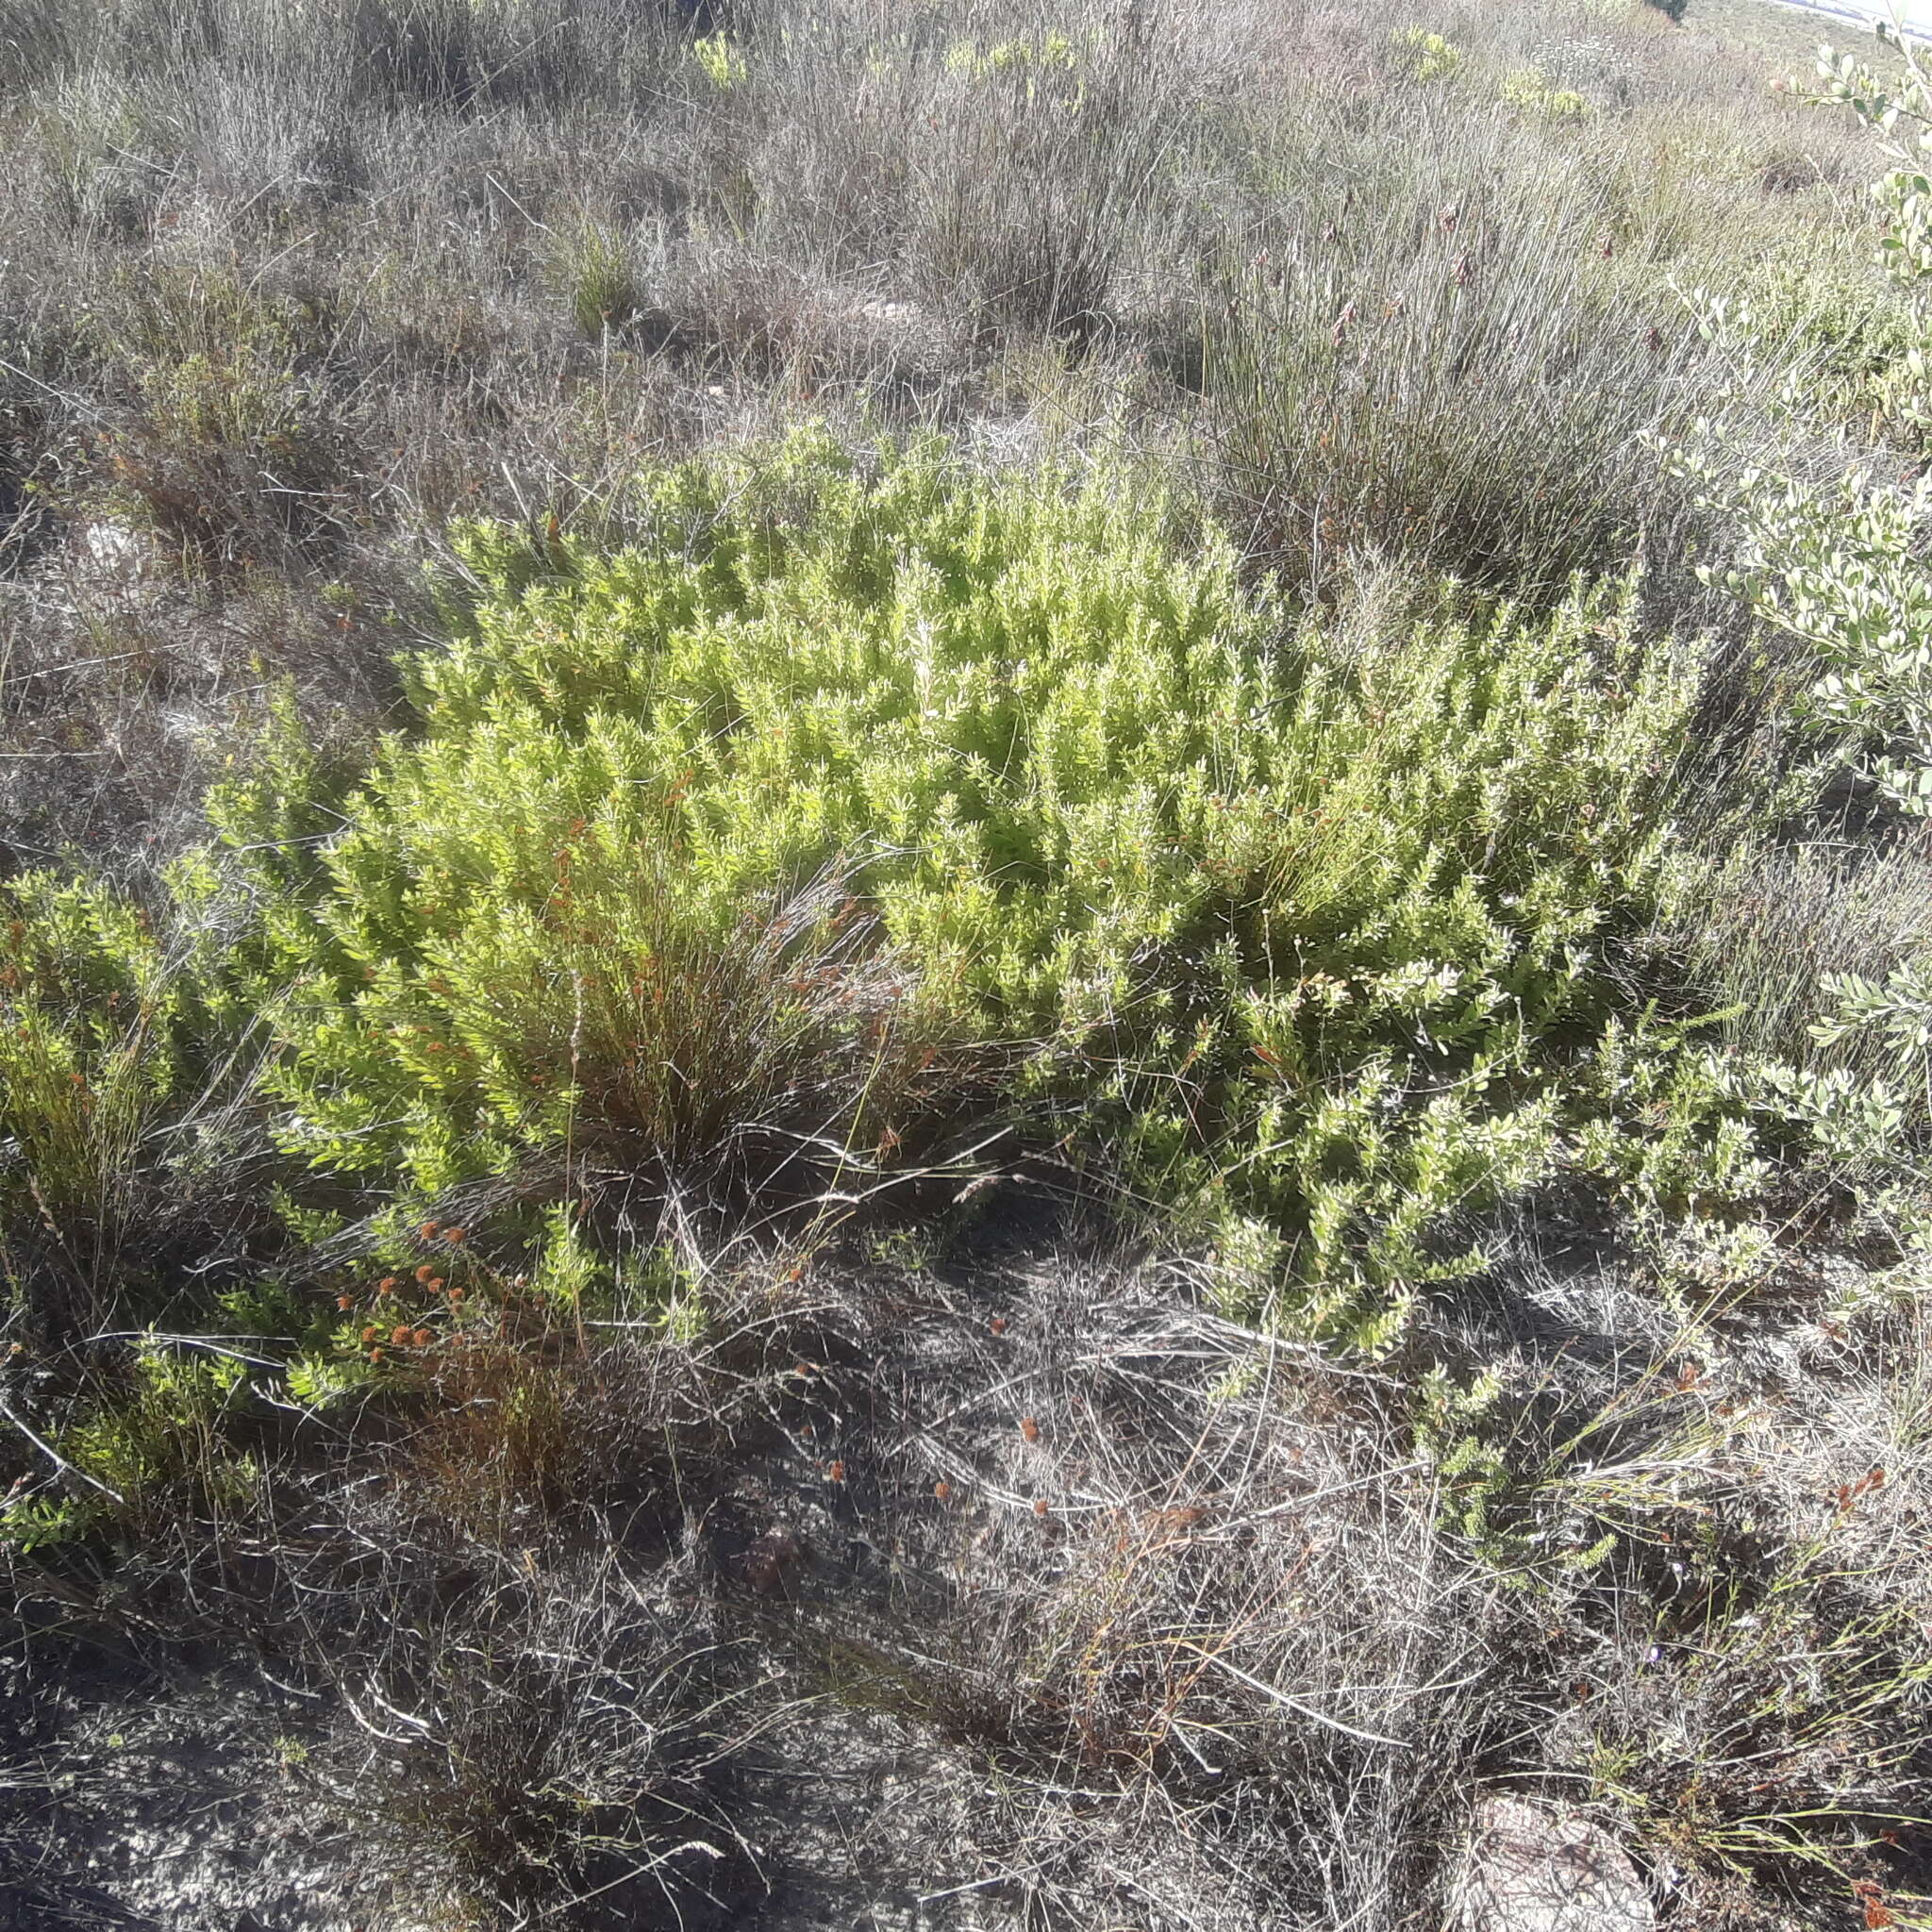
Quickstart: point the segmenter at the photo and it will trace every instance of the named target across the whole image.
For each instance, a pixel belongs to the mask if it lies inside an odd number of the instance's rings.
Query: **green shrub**
[[[1536,114],[1553,121],[1580,121],[1591,112],[1590,103],[1577,92],[1557,87],[1539,67],[1513,70],[1503,78],[1500,94],[1505,104],[1522,112]]]
[[[117,1191],[128,1185],[151,1108],[169,1098],[181,1078],[175,1033],[184,987],[165,972],[161,946],[135,908],[104,890],[33,875],[0,888],[8,942],[0,975],[0,1097],[11,1157],[0,1170],[9,1214],[39,1213],[58,1221],[75,1211],[110,1221]]]
[[[1730,567],[1702,573],[1732,592],[1766,625],[1788,634],[1809,652],[1819,675],[1800,707],[1800,724],[1902,812],[1932,814],[1932,646],[1925,642],[1932,588],[1924,566],[1924,535],[1932,490],[1923,479],[1879,483],[1870,462],[1853,462],[1832,482],[1729,463],[1707,438],[1675,457],[1677,469],[1705,487],[1707,507],[1724,510],[1731,528]],[[1857,344],[1852,371],[1873,401],[1874,431],[1887,419],[1915,435],[1927,418],[1926,298],[1932,288],[1932,186],[1915,168],[1932,141],[1932,86],[1910,61],[1896,81],[1882,81],[1849,55],[1820,49],[1815,105],[1846,106],[1881,136],[1881,151],[1903,165],[1871,185],[1889,218],[1878,258],[1905,298],[1890,313],[1891,326]],[[1751,357],[1788,347],[1767,339],[1766,324],[1750,308],[1733,315],[1722,302],[1707,304],[1701,327],[1720,340],[1730,334]],[[1787,408],[1830,407],[1829,388],[1820,396],[1795,374],[1787,382]]]
[[[1391,36],[1390,44],[1398,64],[1410,78],[1423,83],[1452,78],[1460,69],[1463,58],[1461,51],[1439,34],[1417,25],[1395,30]]]
[[[541,1250],[548,1203],[652,1183],[719,1203],[850,1185],[905,1163],[971,1114],[1074,1142],[1218,1249],[1230,1291],[1252,1305],[1292,1281],[1298,1320],[1382,1340],[1417,1285],[1475,1265],[1443,1241],[1453,1218],[1547,1168],[1623,998],[1615,948],[1653,919],[1670,842],[1667,806],[1693,679],[1682,655],[1639,642],[1624,598],[1578,591],[1539,617],[1451,591],[1391,625],[1291,619],[1211,527],[1185,553],[1169,537],[1177,512],[1113,476],[981,475],[937,444],[858,463],[812,436],[645,477],[625,509],[638,537],[616,554],[503,526],[471,531],[451,642],[405,664],[413,724],[389,740],[353,792],[308,754],[287,710],[208,805],[224,841],[175,874],[182,928],[230,932],[225,951],[188,953],[209,1041],[260,1023],[275,1047],[258,1090],[273,1140],[317,1176],[318,1201],[421,1199],[508,1176]],[[104,900],[81,953],[124,974],[147,942]],[[32,1155],[61,1097],[24,1087],[15,1141]],[[149,1106],[182,1105],[167,1059],[141,1060]],[[70,1002],[60,1040],[88,1038],[101,1013]]]
[[[1754,358],[1780,367],[1797,410],[1914,451],[1924,446],[1932,422],[1932,397],[1921,343],[1924,332],[1906,291],[1869,274],[1869,265],[1852,263],[1834,274],[1814,257],[1766,263],[1724,332],[1733,355]]]
[[[158,1344],[142,1344],[133,1356],[130,1387],[98,1403],[91,1416],[67,1433],[64,1445],[69,1457],[131,1512],[153,1507],[189,1483],[209,1503],[231,1500],[246,1490],[255,1466],[225,1441],[224,1421],[247,1402],[244,1364],[231,1356],[187,1353]]]
[[[116,1523],[125,1530],[155,1527],[188,1506],[222,1511],[247,1497],[260,1470],[256,1458],[230,1440],[232,1426],[250,1406],[243,1360],[225,1351],[203,1353],[143,1338],[131,1351],[124,1374],[90,1388],[75,1422],[61,1432],[61,1458],[82,1485],[62,1496],[15,1493],[0,1500],[0,1548],[25,1552],[87,1535],[106,1524]]]
[[[621,327],[639,312],[643,298],[632,252],[622,236],[597,225],[586,222],[572,245],[564,249],[558,270],[570,303],[573,318],[582,335],[598,340],[608,328]]]
[[[597,1170],[748,1187],[891,1164],[997,1089],[1035,1131],[1074,1130],[1272,1279],[1284,1262],[1338,1321],[1447,1267],[1431,1245],[1445,1214],[1534,1174],[1551,1151],[1554,1069],[1590,1047],[1616,1001],[1604,950],[1650,913],[1666,839],[1661,816],[1690,688],[1684,664],[1639,646],[1618,598],[1577,594],[1546,618],[1449,599],[1393,639],[1290,622],[1211,530],[1191,557],[1167,540],[1168,510],[1108,479],[981,477],[935,446],[865,469],[808,437],[773,455],[714,460],[645,480],[631,509],[640,540],[616,555],[487,527],[463,542],[475,590],[451,645],[408,664],[416,725],[390,741],[314,856],[287,812],[315,777],[287,768],[217,798],[230,878],[259,908],[256,996],[274,1005],[283,1053],[268,1079],[279,1141],[325,1175],[431,1193],[558,1154]]]
[[[1707,485],[1709,504],[1727,509],[1734,523],[1730,568],[1707,571],[1708,579],[1729,590],[1766,624],[1794,639],[1811,653],[1819,675],[1799,707],[1798,722],[1818,743],[1855,771],[1902,812],[1921,817],[1932,812],[1932,647],[1925,641],[1932,613],[1932,585],[1919,553],[1932,501],[1932,485],[1874,485],[1868,472],[1855,471],[1829,486],[1752,470],[1734,478],[1715,476],[1707,458],[1695,455],[1679,458],[1683,470]]]
[[[0,961],[0,1261],[14,1279],[58,1280],[60,1303],[42,1301],[42,1315],[89,1314],[108,1267],[142,1276],[166,1254],[172,1234],[231,1188],[240,1160],[233,1109],[249,1084],[248,1018],[220,1011],[224,996],[194,965],[197,938],[186,921],[157,931],[145,910],[105,888],[32,874],[0,886],[0,923],[8,941]],[[29,1252],[51,1257],[51,1271],[25,1263]]]
[[[743,84],[748,76],[748,65],[742,54],[726,34],[720,32],[692,41],[691,50],[691,56],[712,88],[723,93]]]

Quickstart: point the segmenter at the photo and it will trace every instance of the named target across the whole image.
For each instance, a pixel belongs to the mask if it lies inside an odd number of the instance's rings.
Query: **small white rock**
[[[142,575],[149,561],[149,545],[141,534],[124,525],[110,522],[92,522],[84,525],[79,534],[80,547],[87,561],[97,570],[124,575]]]
[[[1633,1862],[1609,1836],[1578,1815],[1556,1810],[1507,1792],[1480,1801],[1452,1892],[1449,1924],[1464,1932],[1654,1932],[1656,1911]]]

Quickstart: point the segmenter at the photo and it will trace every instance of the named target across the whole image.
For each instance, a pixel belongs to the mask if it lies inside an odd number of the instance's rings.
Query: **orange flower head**
[[[397,1347],[407,1347],[412,1339],[412,1331],[405,1324],[399,1324],[392,1329],[391,1336],[391,1343]]]
[[[374,1325],[368,1325],[361,1330],[360,1339],[365,1347],[371,1345],[375,1341],[378,1331]]]
[[[1038,1421],[1029,1415],[1022,1419],[1020,1428],[1024,1439],[1029,1443],[1037,1443],[1041,1438],[1041,1429]]]
[[[379,1364],[383,1358],[383,1349],[379,1346],[370,1348],[368,1358],[372,1364]]]
[[[434,1339],[431,1331],[425,1328],[419,1328],[414,1333],[412,1338],[413,1345],[419,1349],[425,1349],[430,1346]]]
[[[933,1492],[935,1498],[942,1504],[950,1500],[952,1493],[950,1485],[941,1479],[935,1483]]]
[[[433,1264],[425,1263],[415,1271],[415,1279],[420,1283],[426,1283],[435,1273]]]
[[[459,1226],[447,1228],[444,1232],[444,1239],[453,1245],[460,1245],[466,1238],[466,1230]]]
[[[352,1306],[352,1298],[347,1294],[341,1294],[337,1297],[337,1307],[340,1311],[348,1311]]]
[[[835,1459],[829,1464],[826,1472],[827,1479],[834,1484],[842,1484],[846,1478],[846,1466],[842,1459]]]
[[[1006,1334],[1008,1324],[1006,1317],[995,1317],[989,1324],[990,1332],[996,1337]]]
[[[392,1275],[383,1277],[377,1286],[376,1294],[386,1296],[393,1292],[396,1286],[396,1278]]]
[[[1045,1518],[1049,1513],[1049,1507],[1044,1498],[1038,1498],[1033,1505],[1033,1513],[1038,1517]]]
[[[444,1278],[441,1276],[432,1276],[426,1284],[430,1291],[434,1293],[441,1293],[443,1290],[445,1285]]]
[[[439,1230],[439,1224],[432,1220],[422,1224],[418,1230],[420,1238],[426,1240],[433,1238]]]

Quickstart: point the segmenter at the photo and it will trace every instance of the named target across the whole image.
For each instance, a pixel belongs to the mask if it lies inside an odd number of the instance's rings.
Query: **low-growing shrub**
[[[1921,289],[1855,280],[1857,145],[1637,0],[1302,8],[1001,0],[16,0],[0,25],[0,113],[19,163],[0,185],[0,1550],[26,1668],[1,1667],[0,1902],[60,1916],[6,1875],[70,1873],[74,1913],[275,1921],[278,1865],[212,1857],[251,1828],[180,1790],[190,1853],[170,1858],[154,1781],[192,1750],[277,1828],[314,1821],[348,1921],[696,1927],[776,1912],[838,1924],[894,1900],[1061,1924],[1441,1924],[1472,1810],[1535,1798],[1616,1835],[1675,1923],[1754,1926],[1923,1910],[1924,1164],[1932,1036],[1925,868],[1924,502],[1892,484],[1932,425]],[[167,1671],[163,1702],[116,1662],[91,1688],[87,1646],[115,1624]],[[1701,419],[1724,472],[1790,475],[1720,490],[1659,460]],[[1911,155],[1887,192],[1905,267],[1928,258]],[[948,423],[973,442],[850,453],[880,425]],[[1827,79],[1882,123],[1879,83],[1836,63]],[[847,439],[762,440],[803,407]],[[1751,608],[1728,608],[1696,564],[1734,564]]]
[[[36,874],[0,885],[0,916],[7,942],[0,961],[0,1278],[26,1293],[35,1317],[58,1329],[96,1316],[141,1283],[161,1281],[181,1240],[192,1243],[218,1221],[234,1236],[259,1212],[241,1204],[262,1183],[245,1111],[257,1067],[257,1014],[234,1011],[195,956],[210,941],[188,922],[158,924],[144,908],[105,888]]]
[[[1304,1319],[1383,1337],[1414,1286],[1471,1264],[1441,1248],[1446,1218],[1539,1173],[1556,1152],[1562,1067],[1585,1064],[1622,998],[1614,950],[1652,917],[1668,842],[1667,801],[1693,679],[1681,653],[1642,645],[1618,595],[1575,593],[1544,617],[1449,591],[1387,628],[1291,619],[1211,529],[1188,552],[1169,536],[1174,511],[1116,479],[977,475],[938,444],[856,462],[814,437],[647,476],[626,508],[638,540],[611,555],[527,529],[474,530],[452,641],[408,663],[413,716],[346,797],[284,727],[210,804],[225,839],[180,875],[185,905],[243,922],[253,935],[209,968],[234,1008],[266,1012],[278,1051],[262,1082],[274,1139],[329,1186],[424,1198],[530,1168],[547,1200],[619,1183],[719,1202],[841,1187],[905,1164],[963,1116],[991,1109],[1031,1136],[1063,1135],[1221,1240],[1229,1280],[1263,1296],[1291,1278]]]
[[[1407,77],[1424,83],[1453,78],[1461,69],[1463,54],[1441,34],[1420,27],[1397,29],[1391,37],[1390,44],[1394,62]]]
[[[297,302],[269,302],[226,274],[166,274],[134,295],[118,325],[97,325],[101,353],[126,362],[132,394],[98,440],[102,466],[117,505],[190,566],[203,568],[246,560],[296,560],[344,526],[347,511],[340,491],[341,429],[316,369],[320,320]]]

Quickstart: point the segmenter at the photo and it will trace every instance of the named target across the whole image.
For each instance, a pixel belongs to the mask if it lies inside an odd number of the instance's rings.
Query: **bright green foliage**
[[[102,1404],[93,1417],[68,1433],[64,1448],[70,1458],[131,1511],[160,1501],[165,1491],[186,1480],[194,1482],[210,1502],[236,1494],[249,1480],[253,1467],[224,1442],[222,1418],[246,1400],[244,1365],[230,1356],[181,1352],[156,1343],[139,1348],[132,1364],[133,1388],[123,1396]]]
[[[126,1385],[101,1395],[62,1437],[62,1455],[87,1484],[64,1496],[32,1494],[0,1501],[0,1547],[27,1551],[81,1537],[108,1520],[136,1521],[148,1512],[175,1508],[191,1493],[198,1506],[218,1508],[240,1500],[257,1476],[257,1464],[227,1440],[225,1424],[248,1401],[245,1366],[231,1354],[191,1352],[145,1340],[132,1351]]]
[[[983,47],[975,42],[959,42],[948,49],[945,63],[950,71],[979,78],[1005,74],[1074,70],[1080,62],[1080,50],[1065,35],[1052,31],[1037,42],[1025,40],[1006,41]]]
[[[192,1081],[190,1041],[199,1030],[192,986],[137,908],[104,889],[34,874],[0,886],[0,915],[8,942],[0,961],[0,1235],[19,1217],[42,1223],[61,1239],[120,1224],[131,1205],[142,1164],[143,1143]]]
[[[274,988],[245,969],[256,909],[227,891],[206,855],[192,855],[171,872],[172,896],[149,909],[100,884],[32,873],[0,884],[0,1265],[10,1266],[8,1236],[24,1235],[61,1255],[68,1291],[93,1279],[111,1257],[125,1278],[160,1262],[176,1231],[191,1239],[211,1212],[230,1237],[261,1216],[257,1084],[263,1058],[274,1052]],[[313,838],[325,784],[290,713],[281,707],[266,747],[282,756],[251,774],[242,791],[286,839]],[[266,847],[245,857],[264,894],[295,869]]]
[[[1553,121],[1578,121],[1590,113],[1590,103],[1577,92],[1557,87],[1541,69],[1532,67],[1513,71],[1505,76],[1500,91],[1506,104],[1523,112],[1532,113]]]
[[[556,273],[568,297],[575,324],[585,336],[596,341],[606,329],[625,324],[634,316],[643,301],[632,251],[622,234],[588,221],[560,251]]]
[[[1393,643],[1326,635],[1240,588],[1233,554],[1212,535],[1188,558],[1163,537],[1164,510],[1100,481],[986,479],[930,448],[866,472],[808,439],[774,456],[679,469],[641,487],[638,543],[614,557],[490,529],[466,541],[479,592],[451,646],[408,667],[419,725],[387,745],[301,890],[291,889],[285,798],[230,793],[218,809],[259,891],[265,986],[285,993],[278,1138],[323,1172],[433,1191],[551,1149],[626,1171],[656,1163],[677,1174],[890,1158],[995,1080],[1031,1121],[1100,1138],[1138,1180],[1232,1228],[1257,1215],[1337,1320],[1445,1269],[1431,1246],[1443,1214],[1531,1175],[1548,1156],[1551,1065],[1588,1046],[1610,1007],[1601,948],[1649,909],[1665,834],[1660,813],[1689,688],[1681,666],[1637,647],[1616,600],[1574,598],[1546,619],[1444,605]]]
[[[1074,116],[1080,113],[1088,99],[1087,81],[1091,44],[1078,43],[1058,32],[1049,32],[1037,40],[1022,38],[985,44],[974,41],[958,41],[946,51],[946,70],[978,88],[996,88],[1016,97],[1025,109],[1042,114],[1055,110]]]
[[[1393,1334],[1410,1291],[1475,1264],[1444,1240],[1450,1218],[1544,1172],[1592,1094],[1598,1043],[1620,1001],[1606,956],[1653,916],[1669,839],[1668,799],[1691,680],[1675,653],[1640,644],[1617,596],[1578,593],[1537,617],[1449,591],[1392,637],[1290,619],[1212,531],[1181,554],[1167,507],[1109,478],[984,476],[938,445],[857,464],[810,437],[647,477],[629,507],[638,540],[615,556],[502,528],[472,532],[451,643],[405,666],[415,723],[388,741],[353,792],[315,762],[286,707],[210,808],[224,841],[177,872],[181,928],[228,932],[193,958],[194,1014],[210,1039],[263,1024],[275,1048],[258,1086],[273,1140],[316,1176],[330,1210],[360,1192],[368,1208],[513,1175],[546,1288],[573,1303],[601,1272],[567,1197],[623,1175],[733,1193],[851,1184],[991,1108],[1026,1134],[1063,1134],[1218,1245],[1230,1291],[1250,1307],[1296,1283],[1283,1314],[1374,1343]],[[47,1065],[13,1128],[31,1166],[62,1172],[32,1137],[56,1130],[68,1053],[105,1056],[158,1108],[177,1089],[176,1059],[134,1054],[104,996],[16,1006]],[[121,974],[143,1026],[158,1026],[136,915],[84,894],[88,970]],[[42,885],[47,931],[84,913]],[[106,1184],[120,1141],[69,1189]]]
[[[748,64],[737,43],[723,31],[692,41],[691,57],[704,74],[712,88],[720,92],[728,92],[741,85],[748,77]]]
[[[1440,34],[1416,26],[1395,30],[1391,37],[1391,45],[1398,60],[1415,80],[1425,83],[1452,78],[1460,69],[1463,58],[1460,51]]]

